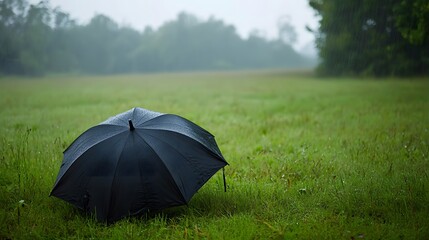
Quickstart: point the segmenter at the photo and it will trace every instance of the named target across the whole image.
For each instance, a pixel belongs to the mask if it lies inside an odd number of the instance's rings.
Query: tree
[[[381,0],[377,1],[367,0],[360,1],[346,0],[310,0],[310,4],[318,13],[321,17],[319,31],[316,36],[317,45],[320,51],[321,63],[318,68],[320,73],[330,75],[364,75],[385,76],[390,75],[399,76],[428,74],[429,45],[427,41],[428,12],[427,1],[421,0],[404,1],[400,0]]]
[[[401,1],[397,3],[393,6],[393,12],[396,17],[395,19],[395,23],[399,31],[404,38],[408,40],[411,44],[420,45],[425,45],[429,44],[429,2],[426,0],[415,0],[413,1]]]
[[[25,9],[27,6],[26,2],[22,0],[4,0],[0,2],[0,73],[5,74],[13,74],[19,72],[20,66],[19,57],[20,53],[20,49],[22,45],[21,40],[23,39],[19,36],[20,32],[20,29],[24,23],[24,19]]]
[[[38,75],[54,72],[58,73],[77,72],[89,74],[105,74],[135,72],[209,70],[286,67],[294,67],[309,66],[307,60],[295,52],[290,45],[295,38],[289,34],[289,40],[277,40],[271,41],[262,36],[251,35],[248,39],[241,38],[237,33],[235,27],[214,18],[203,21],[191,14],[185,13],[180,13],[177,18],[164,24],[158,29],[146,28],[142,33],[126,26],[121,26],[107,16],[99,14],[94,16],[88,24],[79,25],[66,13],[57,8],[52,9],[46,0],[36,4],[29,4],[24,0],[2,0],[0,6],[0,74],[17,74]],[[282,31],[290,33],[293,29],[290,25],[282,24]]]
[[[77,26],[76,22],[71,18],[69,14],[62,12],[60,9],[56,8],[52,11],[53,23],[53,27],[50,39],[48,45],[48,63],[45,70],[53,72],[65,73],[73,71],[78,67],[78,60],[76,56],[75,52],[73,48],[74,37],[72,34]]]
[[[50,9],[46,2],[42,1],[36,5],[30,5],[25,17],[25,21],[23,27],[21,35],[23,42],[20,52],[19,59],[22,69],[20,70],[27,74],[36,75],[41,75],[45,70],[48,63],[49,45],[49,40],[51,36],[52,30],[50,25],[51,21],[51,14]]]
[[[284,16],[279,18],[277,23],[278,31],[278,38],[282,41],[286,43],[291,45],[295,44],[298,38],[296,31],[292,24],[289,22],[291,22],[291,18],[288,16]]]

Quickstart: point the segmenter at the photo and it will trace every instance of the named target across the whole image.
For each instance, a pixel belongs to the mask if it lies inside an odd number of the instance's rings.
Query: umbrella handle
[[[223,178],[224,188],[224,192],[226,192],[226,186],[227,188],[226,183],[226,181],[224,167],[222,168]]]

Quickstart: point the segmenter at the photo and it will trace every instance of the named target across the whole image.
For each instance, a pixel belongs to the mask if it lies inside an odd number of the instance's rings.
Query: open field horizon
[[[5,77],[0,79],[0,222],[0,239],[81,238],[110,239],[185,239],[189,238],[204,239],[339,239],[365,238],[370,239],[423,239],[429,235],[427,219],[429,215],[429,125],[429,79],[378,79],[332,78],[318,79],[309,72],[257,71],[236,71],[232,72],[210,72],[99,76],[49,76],[41,78]],[[62,160],[62,153],[69,144],[84,131],[110,117],[134,107],[142,107],[150,110],[180,115],[198,124],[215,135],[217,143],[229,165],[225,170],[228,188],[224,194],[221,173],[217,173],[193,198],[187,206],[170,209],[147,216],[129,218],[107,226],[82,213],[63,201],[49,196]]]

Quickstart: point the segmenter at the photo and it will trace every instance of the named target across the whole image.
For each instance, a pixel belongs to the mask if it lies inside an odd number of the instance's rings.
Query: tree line
[[[109,74],[137,72],[244,69],[251,68],[297,68],[313,66],[315,62],[300,55],[286,42],[280,39],[274,40],[268,40],[256,34],[252,34],[246,39],[241,38],[237,33],[234,27],[214,18],[203,21],[190,14],[180,13],[175,20],[167,22],[157,29],[147,28],[142,31],[138,31],[130,27],[120,25],[106,15],[96,15],[86,24],[79,24],[67,13],[57,8],[52,8],[47,1],[43,1],[38,4],[30,4],[24,0],[2,0],[0,4],[0,75],[12,74],[41,75],[47,73],[68,73],[72,72],[94,74]]]
[[[320,29],[314,31],[317,37],[317,44],[321,61],[318,69],[319,73],[326,75],[401,76],[418,75],[429,75],[429,4],[427,0],[364,0],[360,1],[352,0],[310,0],[310,4],[320,16]]]

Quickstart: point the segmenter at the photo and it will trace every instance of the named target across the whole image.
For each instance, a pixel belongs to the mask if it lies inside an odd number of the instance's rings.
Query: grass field
[[[39,79],[0,78],[0,239],[70,238],[75,239],[345,239],[427,239],[429,235],[429,83],[428,79],[395,80],[317,79],[308,74],[297,74],[278,72],[233,72],[229,73],[213,73],[136,75],[93,77],[54,76]],[[192,120],[215,135],[219,146],[230,165],[226,169],[228,191],[224,194],[221,172],[217,173],[193,198],[188,206],[178,207],[140,218],[129,218],[107,226],[82,213],[63,201],[49,196],[62,160],[62,152],[82,131],[112,116],[136,106],[158,111],[177,114]]]

